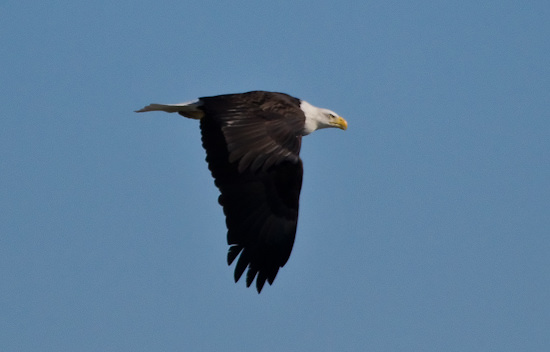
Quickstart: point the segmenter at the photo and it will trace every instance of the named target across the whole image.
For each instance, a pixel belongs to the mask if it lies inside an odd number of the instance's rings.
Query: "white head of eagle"
[[[227,259],[229,266],[238,257],[233,279],[237,282],[247,268],[246,285],[250,286],[255,279],[258,294],[262,289],[266,281],[271,285],[281,267],[285,265],[290,255],[295,237],[298,218],[299,198],[302,184],[303,166],[299,155],[302,137],[318,129],[333,127],[347,130],[347,122],[331,110],[315,107],[307,102],[283,93],[260,91],[204,97],[183,104],[151,104],[136,112],[158,111],[175,112],[188,118],[199,119],[203,146],[206,151],[206,160],[215,182],[221,193],[218,200],[225,214],[227,229],[227,241],[230,246]]]

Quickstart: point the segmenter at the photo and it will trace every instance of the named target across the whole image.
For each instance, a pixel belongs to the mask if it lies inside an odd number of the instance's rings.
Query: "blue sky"
[[[546,1],[384,1],[278,1],[202,1],[109,1],[58,3],[5,0],[0,6],[0,94],[3,122],[0,134],[0,345],[1,351],[550,351],[550,21],[550,4]],[[224,217],[202,151],[197,122],[162,113],[137,114],[133,111],[153,102],[177,103],[203,96],[257,89],[282,91],[338,112],[348,120],[349,130],[322,130],[304,138],[302,152],[305,170],[297,237],[291,258],[271,286],[265,287],[261,295],[233,280],[233,268],[227,267]]]

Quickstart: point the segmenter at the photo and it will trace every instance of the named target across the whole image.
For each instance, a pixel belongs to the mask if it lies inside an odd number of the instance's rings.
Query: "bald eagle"
[[[185,117],[199,119],[203,145],[209,169],[221,194],[218,200],[225,214],[229,249],[227,260],[230,266],[238,256],[234,277],[236,283],[247,268],[246,283],[248,288],[256,278],[256,287],[259,294],[266,281],[271,285],[281,267],[285,265],[291,253],[296,233],[300,193],[302,184],[303,168],[299,155],[302,137],[322,128],[334,127],[347,130],[347,122],[333,111],[316,107],[304,101],[283,93],[260,91],[204,97],[191,102],[179,104],[151,104],[136,112],[157,111],[176,112]]]

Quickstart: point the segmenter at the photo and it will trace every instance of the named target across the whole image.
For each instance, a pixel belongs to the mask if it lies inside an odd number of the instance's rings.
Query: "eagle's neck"
[[[316,107],[305,101],[301,100],[300,108],[303,112],[305,116],[305,123],[302,135],[307,135],[321,128],[327,127],[324,123],[325,118],[324,116],[323,109]]]

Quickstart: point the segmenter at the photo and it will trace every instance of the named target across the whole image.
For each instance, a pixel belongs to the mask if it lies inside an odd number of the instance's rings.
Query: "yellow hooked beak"
[[[348,126],[347,121],[343,118],[339,116],[338,116],[332,121],[331,125],[334,127],[341,128],[339,129],[346,130]]]

